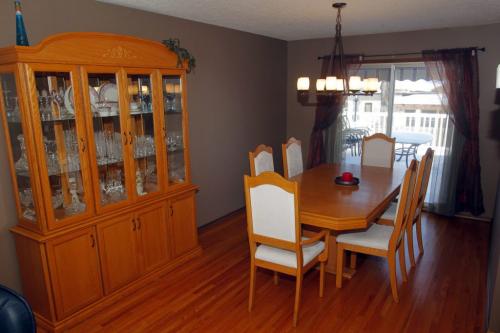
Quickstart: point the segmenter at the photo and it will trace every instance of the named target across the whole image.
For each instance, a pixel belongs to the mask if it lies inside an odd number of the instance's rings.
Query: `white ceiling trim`
[[[294,40],[330,37],[334,36],[335,12],[331,7],[332,1],[280,0],[133,0],[98,0],[98,1],[186,19],[239,30],[289,41]],[[500,22],[500,0],[358,0],[348,2],[348,6],[342,11],[343,27],[343,35],[358,35],[469,26],[489,24]]]

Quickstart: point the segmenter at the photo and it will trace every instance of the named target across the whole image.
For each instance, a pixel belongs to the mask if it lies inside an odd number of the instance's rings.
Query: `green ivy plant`
[[[187,49],[180,47],[180,40],[176,38],[175,39],[171,39],[163,40],[162,42],[165,46],[176,54],[178,58],[178,62],[176,66],[181,67],[184,61],[187,60],[188,64],[187,73],[190,73],[192,69],[196,67],[196,62],[195,58],[191,55]]]

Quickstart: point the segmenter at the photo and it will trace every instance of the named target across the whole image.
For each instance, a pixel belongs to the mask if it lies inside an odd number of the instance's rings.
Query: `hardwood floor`
[[[241,211],[201,229],[200,241],[204,251],[202,256],[184,266],[157,279],[147,287],[132,293],[115,305],[73,328],[71,332],[287,332],[473,332],[483,332],[487,253],[489,224],[480,222],[448,219],[424,214],[423,227],[425,254],[417,258],[417,267],[411,270],[407,259],[409,281],[403,284],[398,270],[400,304],[395,304],[392,299],[386,259],[373,257],[360,258],[356,275],[350,280],[344,280],[343,289],[335,289],[335,276],[330,274],[326,276],[325,296],[321,299],[318,295],[319,271],[312,270],[304,279],[302,301],[297,329],[292,328],[292,319],[295,287],[293,279],[281,275],[278,286],[274,285],[272,273],[262,270],[257,271],[256,295],[253,311],[248,314],[249,260],[245,218]]]

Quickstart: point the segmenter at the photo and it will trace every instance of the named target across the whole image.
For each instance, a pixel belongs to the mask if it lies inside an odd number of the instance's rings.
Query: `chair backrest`
[[[255,243],[261,243],[290,250],[295,250],[300,242],[300,232],[298,202],[298,186],[297,182],[288,181],[278,174],[273,172],[264,172],[255,177],[244,176],[246,208],[249,240],[253,252]]]
[[[31,308],[24,298],[12,290],[0,284],[0,332],[25,333],[36,333],[36,325],[34,316]]]
[[[391,138],[382,133],[375,133],[374,135],[368,136],[363,137],[362,146],[362,152],[361,163],[362,165],[384,167],[391,168],[393,167],[395,151],[395,138]]]
[[[410,209],[410,213],[408,225],[409,228],[412,227],[413,223],[420,217],[425,199],[426,195],[432,167],[434,152],[431,148],[428,148],[426,152],[422,158],[419,164],[416,183],[412,200]]]
[[[303,171],[303,163],[301,145],[301,141],[292,137],[284,144],[282,144],[282,149],[284,172],[285,178],[290,178],[302,173]]]
[[[394,247],[398,247],[404,235],[404,231],[409,217],[411,202],[415,187],[418,163],[416,160],[412,160],[412,161],[408,169],[406,170],[401,187],[396,212],[394,224],[394,230],[389,243],[389,248]]]
[[[274,171],[273,152],[272,147],[267,146],[263,144],[259,144],[253,152],[249,152],[249,157],[251,176],[257,176],[261,173],[267,171]]]

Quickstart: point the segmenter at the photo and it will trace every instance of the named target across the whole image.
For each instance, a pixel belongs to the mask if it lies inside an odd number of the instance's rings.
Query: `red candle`
[[[353,174],[350,172],[344,172],[342,175],[342,179],[343,181],[347,181],[349,182],[353,180]]]

